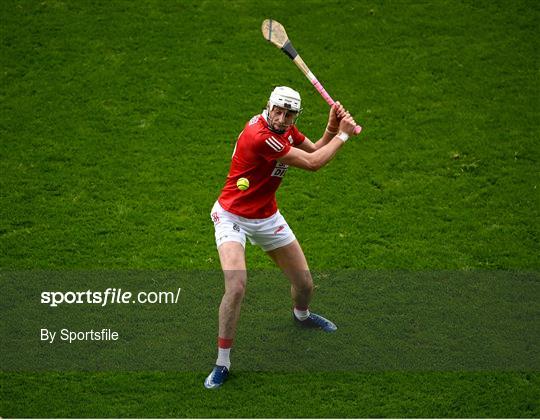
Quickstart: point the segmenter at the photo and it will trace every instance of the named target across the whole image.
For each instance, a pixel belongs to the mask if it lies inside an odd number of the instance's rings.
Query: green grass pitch
[[[540,262],[539,90],[540,4],[535,1],[434,1],[430,2],[317,0],[293,2],[267,1],[59,1],[6,0],[0,3],[0,252],[0,270],[220,270],[208,213],[223,184],[234,143],[246,120],[261,110],[273,85],[290,85],[302,93],[304,111],[297,126],[314,141],[325,127],[328,107],[294,65],[260,35],[261,20],[271,17],[283,23],[299,53],[333,97],[346,105],[364,128],[360,137],[351,139],[328,166],[316,174],[290,169],[278,194],[280,208],[300,240],[313,270],[379,271],[528,272],[538,277]],[[354,371],[253,372],[234,365],[230,382],[218,392],[208,392],[201,385],[208,370],[180,372],[0,372],[0,417],[539,417],[540,376],[537,370]],[[343,300],[332,301],[332,290],[323,284],[315,304],[337,315],[364,302],[357,284],[338,283]],[[246,319],[254,319],[261,301],[288,307],[285,282],[278,291],[264,285],[262,296],[247,295]],[[265,270],[273,267],[262,251],[248,246],[248,267]],[[373,294],[372,307],[392,305],[390,296]],[[538,312],[531,309],[534,325],[530,342],[539,344]],[[207,325],[216,325],[216,307],[206,307]],[[202,283],[216,301],[220,285]]]

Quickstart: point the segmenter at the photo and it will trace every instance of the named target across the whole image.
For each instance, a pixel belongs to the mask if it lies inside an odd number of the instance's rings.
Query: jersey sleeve
[[[262,156],[265,160],[269,161],[278,159],[282,157],[288,153],[291,147],[291,143],[282,137],[283,136],[266,134],[258,138],[256,144],[258,154]]]

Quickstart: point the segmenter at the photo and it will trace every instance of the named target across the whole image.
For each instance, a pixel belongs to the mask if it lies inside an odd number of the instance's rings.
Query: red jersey
[[[230,168],[225,185],[218,199],[219,203],[225,210],[242,217],[253,219],[270,218],[277,210],[275,194],[289,166],[277,161],[277,159],[287,154],[291,147],[299,145],[305,140],[305,136],[293,125],[283,134],[278,134],[270,129],[264,115],[257,115],[248,122],[238,138],[233,154]],[[238,189],[236,183],[239,178],[247,178],[249,182],[249,189],[242,191]]]

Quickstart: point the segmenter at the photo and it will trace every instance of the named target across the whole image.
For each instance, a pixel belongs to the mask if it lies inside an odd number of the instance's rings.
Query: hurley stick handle
[[[313,85],[315,88],[330,106],[334,106],[335,102],[321,84],[305,63],[300,56],[296,53],[295,58],[294,56],[293,61],[297,66]],[[354,132],[357,136],[361,132],[362,128],[361,126],[357,125],[354,130]],[[292,46],[289,41],[288,43],[293,50]],[[284,52],[289,55],[287,51],[286,52],[284,46]]]

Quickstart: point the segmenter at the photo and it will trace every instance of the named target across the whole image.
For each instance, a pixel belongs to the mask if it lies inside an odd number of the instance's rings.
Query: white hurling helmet
[[[269,100],[269,111],[273,110],[273,106],[277,106],[297,112],[301,112],[301,99],[300,94],[296,91],[288,87],[284,86],[279,86],[274,89],[271,94]]]

